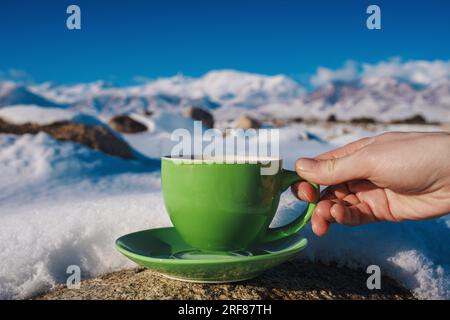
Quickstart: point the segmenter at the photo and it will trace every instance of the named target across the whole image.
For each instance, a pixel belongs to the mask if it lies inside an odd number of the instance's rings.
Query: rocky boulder
[[[435,122],[428,122],[426,118],[422,115],[421,114],[417,114],[410,117],[404,119],[400,119],[394,120],[391,122],[394,124],[438,124]]]
[[[260,121],[247,115],[242,115],[235,121],[234,126],[236,128],[247,129],[254,128],[252,129],[257,129],[261,128],[262,124]]]
[[[0,133],[15,134],[36,134],[40,132],[45,132],[57,140],[66,141],[71,141],[85,145],[93,149],[98,150],[110,155],[120,157],[126,159],[130,159],[134,158],[133,151],[127,143],[118,137],[112,132],[106,128],[98,125],[94,126],[90,126],[80,123],[75,123],[68,121],[63,121],[55,122],[50,124],[42,125],[31,123],[16,124],[10,123],[0,118]]]
[[[214,126],[214,118],[212,114],[208,111],[204,109],[196,107],[190,107],[183,109],[182,114],[186,117],[191,118],[196,121],[202,121],[203,125],[209,128],[213,128]]]
[[[147,131],[148,127],[136,120],[127,115],[119,115],[112,118],[111,118],[109,122],[109,126],[116,131],[123,133],[137,133]]]
[[[338,120],[335,114],[330,114],[327,119],[327,122],[331,122],[335,123],[333,122],[338,122]]]
[[[350,121],[350,123],[357,124],[375,124],[377,121],[374,119],[370,117],[359,117],[357,118],[352,118]]]

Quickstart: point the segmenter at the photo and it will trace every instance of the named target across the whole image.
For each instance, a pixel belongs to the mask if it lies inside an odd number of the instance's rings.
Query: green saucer
[[[232,282],[246,280],[257,276],[266,270],[282,263],[293,257],[307,245],[307,240],[297,233],[287,238],[267,243],[256,245],[244,251],[220,252],[216,253],[200,251],[185,243],[173,227],[146,230],[125,235],[116,240],[116,246],[117,250],[136,263],[158,272],[167,277],[184,281],[208,283],[215,283]]]

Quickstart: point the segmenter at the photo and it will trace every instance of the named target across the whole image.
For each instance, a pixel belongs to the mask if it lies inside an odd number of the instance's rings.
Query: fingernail
[[[319,237],[321,237],[324,235],[320,233],[319,232],[317,229],[317,225],[316,224],[312,224],[312,230],[315,235]]]
[[[297,194],[300,199],[306,199],[308,198],[307,195],[303,190],[299,189]]]
[[[314,234],[317,234],[316,226],[315,223],[311,222],[312,228],[312,232],[313,230]]]
[[[308,158],[300,158],[296,163],[296,167],[299,171],[310,172],[308,171],[313,171],[316,166],[317,162],[316,160]]]

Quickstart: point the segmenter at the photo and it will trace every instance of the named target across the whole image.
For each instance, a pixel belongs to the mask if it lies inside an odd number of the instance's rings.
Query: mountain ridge
[[[7,82],[0,83],[0,107],[18,104],[30,104],[66,107],[82,112],[107,115],[165,109],[175,109],[193,105],[210,110],[221,119],[233,118],[236,114],[247,112],[257,116],[290,118],[296,117],[326,119],[332,115],[341,120],[349,120],[353,118],[372,117],[381,121],[395,120],[418,114],[430,121],[450,122],[450,79],[443,78],[421,86],[392,76],[363,77],[349,81],[331,81],[309,91],[294,80],[284,75],[270,76],[232,70],[213,70],[198,78],[177,75],[167,78],[161,78],[136,85],[122,87],[103,81],[65,85],[60,85],[47,82],[28,86]]]

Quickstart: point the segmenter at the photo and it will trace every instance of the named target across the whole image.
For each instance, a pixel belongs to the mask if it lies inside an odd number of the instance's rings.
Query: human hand
[[[353,226],[380,221],[422,220],[441,216],[450,212],[450,133],[408,133],[392,132],[356,141],[337,149],[325,153],[313,159],[301,158],[296,161],[296,170],[299,175],[309,181],[322,185],[330,186],[325,191],[313,214],[311,222],[314,233],[321,236],[327,233],[332,222]],[[294,194],[301,200],[310,202],[314,200],[314,190],[307,182],[301,182],[292,187]]]

